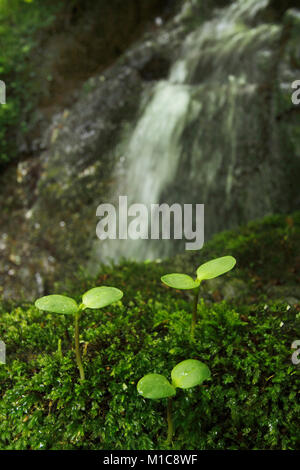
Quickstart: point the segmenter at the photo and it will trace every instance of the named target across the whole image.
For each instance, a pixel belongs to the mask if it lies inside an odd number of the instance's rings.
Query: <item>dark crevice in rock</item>
[[[160,56],[154,56],[138,71],[143,80],[148,81],[163,79],[168,77],[171,64],[170,60]]]

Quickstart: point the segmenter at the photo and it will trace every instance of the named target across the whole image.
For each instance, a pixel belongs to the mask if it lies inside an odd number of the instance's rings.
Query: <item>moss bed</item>
[[[148,449],[166,449],[165,400],[151,401],[137,395],[136,382],[146,373],[154,372],[166,375],[180,361],[190,358],[199,359],[208,365],[212,373],[211,380],[191,390],[177,392],[173,414],[175,429],[174,449],[298,449],[300,445],[299,412],[299,367],[291,362],[291,343],[300,337],[300,307],[298,302],[300,213],[288,216],[274,216],[217,236],[198,253],[182,255],[162,263],[144,263],[124,262],[117,266],[103,267],[96,279],[79,279],[77,285],[57,286],[55,290],[79,299],[81,293],[91,287],[102,284],[118,287],[125,292],[122,301],[101,311],[88,311],[80,320],[81,342],[86,381],[79,383],[73,346],[73,325],[72,318],[42,313],[29,303],[2,304],[0,311],[0,337],[7,345],[7,365],[0,365],[0,449]],[[171,290],[161,285],[160,276],[168,272],[192,269],[211,257],[231,254],[237,258],[237,268],[222,278],[222,284],[207,283],[203,288],[194,343],[190,339],[191,301],[189,292]],[[238,287],[228,301],[224,300],[224,287],[237,281],[243,284],[242,294]],[[58,349],[59,338],[62,345],[62,356]]]

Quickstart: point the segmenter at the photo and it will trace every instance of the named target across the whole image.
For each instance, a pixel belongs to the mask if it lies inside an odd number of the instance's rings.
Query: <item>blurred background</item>
[[[112,259],[116,262],[124,257],[140,260],[163,258],[182,252],[185,246],[174,242],[124,241],[99,242],[96,235],[96,208],[102,203],[118,204],[119,195],[127,195],[130,203],[205,204],[205,241],[217,233],[270,214],[289,214],[300,206],[300,107],[292,103],[292,83],[300,77],[300,10],[298,0],[109,0],[0,0],[0,79],[6,83],[6,104],[0,105],[0,295],[7,299],[30,298],[48,293],[55,282],[76,277],[78,271],[94,276],[102,262]]]

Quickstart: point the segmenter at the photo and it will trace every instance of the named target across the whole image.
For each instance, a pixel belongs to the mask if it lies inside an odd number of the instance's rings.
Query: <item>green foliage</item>
[[[161,277],[161,281],[168,286],[178,289],[195,289],[194,306],[191,327],[191,337],[194,338],[194,332],[197,320],[197,313],[199,293],[199,288],[201,281],[215,278],[231,270],[236,265],[236,260],[231,256],[224,256],[205,263],[198,267],[197,272],[197,277],[195,281],[189,276],[185,274],[170,274]]]
[[[269,216],[261,220],[253,221],[242,227],[230,231],[226,231],[216,235],[212,240],[207,242],[199,255],[204,260],[210,257],[217,257],[222,255],[225,251],[230,252],[237,261],[237,265],[239,269],[239,275],[243,274],[243,277],[247,280],[253,275],[260,276],[262,280],[279,277],[283,282],[294,280],[294,275],[292,267],[296,267],[299,249],[300,231],[300,212],[296,212],[290,216],[278,215]],[[191,254],[191,263],[198,262],[198,255]]]
[[[53,313],[75,315],[79,310],[83,310],[87,308],[98,309],[105,307],[119,300],[123,297],[123,292],[118,289],[113,287],[102,286],[100,287],[96,287],[91,289],[82,295],[82,303],[79,307],[75,300],[69,297],[62,295],[50,295],[42,297],[35,302],[35,305],[38,309]]]
[[[169,287],[171,287],[177,289],[194,289],[198,287],[200,283],[199,281],[195,281],[189,276],[185,274],[180,274],[175,273],[171,274],[165,275],[161,277],[162,282]]]
[[[145,398],[152,399],[159,399],[171,397],[175,395],[176,391],[174,387],[169,382],[165,377],[159,374],[148,374],[138,381],[137,387],[138,393]]]
[[[212,380],[192,389],[178,390],[173,405],[173,419],[177,437],[173,441],[173,449],[299,449],[300,436],[299,423],[299,367],[291,363],[291,343],[300,337],[300,323],[299,308],[264,297],[257,300],[260,291],[252,280],[252,274],[260,275],[264,284],[273,285],[274,279],[284,283],[299,277],[299,215],[278,216],[255,222],[239,230],[220,234],[196,255],[189,255],[191,267],[199,258],[204,261],[230,251],[237,260],[238,267],[228,277],[238,275],[248,280],[249,296],[254,302],[233,305],[226,302],[212,303],[201,300],[198,307],[201,321],[195,331],[195,341],[190,341],[188,312],[190,308],[189,292],[166,288],[158,281],[167,269],[164,264],[123,262],[120,266],[103,267],[96,281],[127,290],[124,300],[101,310],[88,310],[81,317],[80,345],[83,351],[82,358],[86,373],[86,381],[78,382],[72,342],[74,327],[71,316],[43,313],[28,303],[11,308],[0,307],[0,337],[7,345],[7,364],[0,367],[0,449],[166,449],[161,430],[164,426],[166,399],[155,401],[137,397],[136,384],[147,371],[163,375],[186,357],[209,363]],[[80,285],[66,287],[66,295],[74,296],[78,304],[82,301],[79,293],[95,286],[95,280],[83,279]],[[61,339],[61,353],[57,348]]]
[[[69,316],[44,314],[29,306],[2,313],[0,324],[0,336],[7,344],[7,365],[0,369],[0,449],[164,449],[161,430],[164,426],[165,403],[137,400],[136,385],[147,369],[159,374],[171,369],[186,356],[209,363],[214,379],[201,387],[178,393],[173,408],[173,416],[176,433],[174,448],[189,449],[296,449],[300,438],[298,422],[299,410],[299,369],[291,363],[291,342],[300,335],[299,316],[294,308],[288,310],[284,304],[261,305],[234,309],[224,302],[212,306],[201,303],[201,325],[195,332],[195,342],[190,341],[186,313],[188,302],[169,291],[159,299],[154,296],[146,301],[138,295],[123,304],[116,304],[107,311],[88,311],[81,317],[82,333],[79,340],[87,354],[82,356],[87,378],[83,383],[78,383],[71,341],[74,329]],[[62,343],[62,359],[57,352],[58,337]]]
[[[168,428],[166,444],[169,446],[172,443],[174,432],[172,413],[172,398],[176,393],[176,388],[189,389],[201,384],[206,379],[210,377],[210,372],[207,366],[198,360],[193,359],[189,359],[181,362],[174,367],[171,373],[172,381],[172,386],[165,377],[159,374],[148,374],[138,381],[137,387],[138,393],[145,398],[152,399],[159,399],[168,398],[167,415]]]
[[[38,98],[35,81],[35,74],[31,65],[31,58],[40,40],[39,33],[53,23],[56,14],[62,6],[60,2],[47,0],[0,0],[0,79],[6,83],[6,104],[0,105],[0,141],[1,145],[0,156],[0,167],[16,156],[15,137],[17,127],[25,134],[28,130],[28,121],[32,118],[33,110],[37,103]]]
[[[53,313],[70,315],[74,315],[75,325],[74,333],[75,341],[75,350],[76,358],[81,380],[85,380],[85,376],[81,358],[79,340],[79,313],[87,308],[96,309],[102,308],[111,304],[121,299],[123,295],[122,291],[113,287],[102,286],[94,288],[83,294],[82,299],[83,303],[78,306],[75,300],[69,297],[61,295],[50,295],[42,297],[35,302],[36,307],[41,310]],[[61,342],[59,338],[59,351],[61,356]]]
[[[179,388],[186,389],[201,385],[204,380],[210,378],[210,371],[207,366],[198,360],[189,359],[181,362],[174,367],[171,373],[172,381],[173,386]]]
[[[159,374],[148,374],[138,381],[137,387],[138,393],[142,395],[143,397],[151,399],[160,399],[174,396],[176,393],[176,388],[180,388],[184,389],[191,388],[202,383],[206,379],[210,377],[210,372],[207,366],[199,361],[197,360],[189,359],[181,362],[174,367],[171,373],[172,381],[172,386],[165,377]]]
[[[100,287],[93,288],[87,292],[82,296],[82,300],[84,307],[88,308],[97,309],[102,308],[120,300],[123,296],[123,292],[118,289],[113,287],[102,286]]]
[[[42,310],[53,313],[75,315],[78,311],[78,306],[76,302],[72,299],[68,297],[60,295],[49,295],[38,299],[35,303],[36,307]]]
[[[0,105],[0,140],[1,144],[0,157],[0,167],[6,164],[17,155],[16,140],[16,132],[26,134],[35,119],[34,110],[38,103],[42,90],[42,84],[37,84],[36,76],[37,72],[32,65],[35,54],[45,31],[53,24],[57,16],[67,3],[66,1],[50,0],[0,0],[0,79],[6,83],[6,104]]]
[[[236,260],[231,256],[225,256],[220,258],[215,259],[203,264],[197,269],[197,279],[201,281],[203,280],[212,279],[217,277],[231,270],[236,264]]]
[[[236,260],[231,256],[225,256],[210,261],[203,264],[197,268],[197,278],[198,279],[194,280],[189,276],[185,274],[179,274],[175,273],[162,276],[161,279],[163,283],[170,287],[177,289],[193,289],[197,288],[202,280],[211,279],[215,278],[231,270],[236,264]]]

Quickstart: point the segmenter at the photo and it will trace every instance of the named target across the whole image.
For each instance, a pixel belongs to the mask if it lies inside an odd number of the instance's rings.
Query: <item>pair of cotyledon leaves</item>
[[[187,389],[202,384],[202,382],[210,377],[210,370],[205,364],[197,360],[189,359],[181,362],[174,367],[171,373],[172,385],[163,375],[157,374],[148,374],[138,381],[137,387],[138,393],[145,398],[154,399],[160,399],[174,396],[176,393],[176,388]]]
[[[93,288],[86,292],[82,297],[82,304],[79,306],[73,298],[61,295],[50,295],[42,297],[35,302],[36,307],[42,310],[59,314],[68,314],[73,315],[86,308],[96,309],[105,307],[119,300],[123,297],[123,291],[113,287],[102,286]]]
[[[63,314],[76,314],[80,309],[89,308],[93,309],[102,308],[121,299],[123,295],[122,291],[113,287],[102,286],[91,289],[82,295],[82,304],[80,307],[74,299],[61,295],[49,295],[38,299],[35,303],[36,307],[42,310],[54,313]],[[161,278],[164,283],[169,286],[178,289],[193,289],[199,286],[202,280],[215,278],[225,273],[234,267],[236,260],[231,256],[225,256],[208,262],[200,266],[197,270],[197,276],[196,280],[185,274],[170,274],[166,275]]]
[[[215,278],[231,270],[235,266],[236,262],[235,258],[231,256],[225,256],[210,261],[203,264],[197,269],[197,278],[194,280],[191,276],[184,274],[177,274],[177,273],[165,275],[161,278],[162,282],[168,286],[177,289],[194,289],[200,286],[201,281]]]

